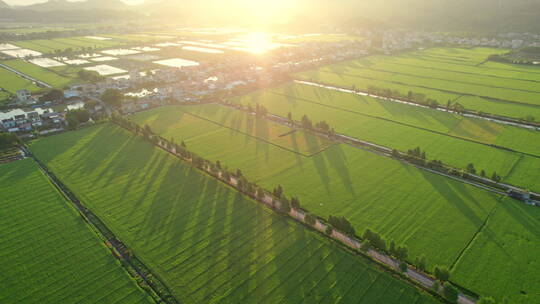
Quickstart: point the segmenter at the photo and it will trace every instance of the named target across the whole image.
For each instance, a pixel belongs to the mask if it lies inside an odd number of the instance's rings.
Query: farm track
[[[23,78],[36,83],[44,87],[48,88],[52,88],[52,86],[42,81],[36,79],[28,75],[21,72],[1,63],[0,62],[0,67],[5,69],[18,75]]]
[[[412,85],[407,83],[396,81],[387,80],[383,80],[371,77],[357,75],[331,72],[323,72],[321,73],[334,74],[340,76],[340,75],[353,77],[363,79],[378,81],[400,85],[409,87],[413,87],[432,90],[457,95],[462,95],[467,96],[478,97],[491,100],[495,102],[500,102],[516,104],[536,107],[540,107],[540,105],[521,102],[487,96],[473,94],[456,91],[433,88],[428,86]]]

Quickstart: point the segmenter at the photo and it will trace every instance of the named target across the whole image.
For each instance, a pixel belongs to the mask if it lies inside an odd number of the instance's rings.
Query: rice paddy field
[[[378,269],[368,262],[341,249],[321,236],[292,221],[277,215],[259,204],[247,199],[234,190],[198,172],[190,166],[116,126],[105,124],[38,140],[32,143],[31,150],[94,212],[165,282],[182,303],[351,303],[437,303],[436,300]]]
[[[16,60],[10,60],[2,61],[2,65],[3,64],[12,68],[18,71],[36,79],[44,82],[52,86],[57,88],[61,88],[72,83],[76,80],[75,75],[71,75],[67,74],[64,76],[57,72],[51,69],[43,68],[28,62],[21,60],[14,59]]]
[[[537,272],[533,266],[540,262],[540,258],[535,253],[539,234],[535,226],[540,219],[529,207],[522,204],[452,180],[425,172],[396,161],[343,145],[332,146],[312,156],[300,155],[245,134],[242,124],[225,123],[226,128],[218,126],[217,122],[233,121],[234,113],[214,109],[210,106],[191,106],[187,107],[165,107],[139,113],[132,119],[138,123],[150,125],[154,131],[166,137],[185,141],[189,149],[208,159],[220,162],[232,169],[240,168],[244,174],[264,187],[271,189],[277,185],[282,185],[286,193],[300,198],[302,206],[319,216],[338,215],[347,217],[360,232],[367,228],[378,231],[388,240],[392,239],[408,246],[410,261],[422,254],[426,255],[429,269],[438,264],[452,266],[453,281],[481,294],[493,296],[499,299],[504,295],[516,303],[529,303],[534,297]],[[503,266],[493,265],[498,260],[501,264],[506,252],[515,254],[511,264]],[[510,275],[513,269],[528,269],[525,275]],[[205,121],[194,122],[187,113],[195,113]],[[512,285],[502,289],[510,276],[514,280]],[[494,248],[493,257],[485,252],[484,248]],[[490,280],[484,279],[487,272]]]
[[[454,267],[453,272],[454,279],[459,283],[483,294],[490,294],[499,299],[507,298],[510,303],[540,303],[540,286],[537,282],[540,275],[540,258],[538,254],[540,250],[540,208],[513,202],[506,198],[489,218],[486,224],[475,237],[461,258]],[[482,264],[477,262],[483,260]]]
[[[30,91],[38,91],[42,89],[35,85],[30,81],[23,78],[12,72],[2,68],[0,68],[0,78],[1,80],[0,87],[5,90],[13,94],[14,94],[19,90],[26,89]]]
[[[285,117],[291,112],[294,119],[300,120],[303,115],[307,115],[314,121],[327,121],[337,132],[405,152],[418,146],[426,152],[428,159],[440,159],[446,164],[459,168],[465,168],[468,163],[473,163],[478,171],[485,170],[488,176],[496,171],[506,182],[540,192],[540,170],[533,170],[540,167],[540,135],[538,131],[503,125],[483,120],[470,118],[431,109],[423,108],[317,87],[295,83],[291,83],[279,87],[260,91],[233,99],[231,101],[250,105],[260,104],[265,106],[271,113]],[[492,145],[508,148],[515,151],[493,147]]]
[[[0,253],[0,270],[2,274],[0,296],[0,303],[118,303],[153,303],[150,297],[142,291],[123,269],[98,237],[54,187],[31,159],[26,159],[0,165],[0,220],[1,224]]]
[[[365,90],[370,86],[395,90],[405,95],[410,91],[424,94],[429,98],[437,99],[440,104],[446,104],[448,100],[460,103],[467,109],[517,118],[524,118],[530,115],[540,120],[540,68],[491,62],[486,62],[487,57],[492,54],[503,53],[507,50],[478,48],[474,49],[442,48],[435,48],[390,56],[372,56],[322,67],[315,70],[298,73],[297,78],[305,80],[310,80],[343,87],[354,88]]]
[[[499,197],[442,177],[419,170],[405,164],[345,145],[335,145],[325,149],[308,134],[297,134],[305,137],[304,141],[321,152],[310,155],[295,153],[288,148],[271,144],[262,137],[248,136],[242,127],[236,128],[230,126],[225,128],[217,124],[235,115],[233,109],[215,110],[208,106],[203,107],[189,106],[183,110],[179,107],[165,107],[139,113],[133,119],[142,125],[147,124],[156,132],[167,138],[185,141],[189,149],[210,160],[219,160],[234,171],[237,167],[252,180],[270,190],[280,184],[289,195],[299,197],[304,207],[318,215],[325,217],[332,215],[346,216],[361,233],[367,228],[379,231],[388,239],[394,239],[409,246],[412,257],[425,253],[431,266],[438,264],[451,265],[480,226],[487,215],[498,202]],[[206,118],[196,123],[184,118],[187,112]],[[253,134],[265,134],[274,126],[260,124],[260,129]],[[431,241],[435,239],[439,240],[436,247]]]

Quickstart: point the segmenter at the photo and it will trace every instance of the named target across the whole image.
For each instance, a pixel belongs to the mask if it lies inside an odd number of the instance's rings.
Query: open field
[[[324,139],[310,135],[301,130],[292,130],[288,127],[257,118],[244,112],[231,110],[217,105],[202,105],[192,107],[174,106],[143,112],[137,115],[136,120],[151,125],[153,130],[167,138],[175,137],[177,129],[183,129],[188,128],[189,137],[185,137],[184,140],[192,140],[198,137],[204,137],[211,131],[213,136],[221,136],[214,133],[216,126],[221,127],[220,133],[225,137],[232,132],[240,132],[248,136],[272,145],[278,146],[286,150],[308,156],[319,152],[329,147],[332,143]]]
[[[0,303],[9,303],[151,303],[152,301],[136,284],[122,268],[109,251],[78,214],[51,184],[31,158],[0,165],[0,210],[1,233],[0,244],[0,268],[2,272],[2,287],[0,291]]]
[[[424,94],[429,98],[435,99],[441,104],[446,104],[448,100],[460,103],[468,109],[518,118],[523,118],[530,116],[540,119],[540,68],[488,62],[482,63],[491,54],[503,52],[497,49],[448,49],[432,49],[407,53],[395,56],[371,56],[360,59],[322,67],[316,70],[298,73],[297,77],[307,80],[319,81],[324,83],[347,87],[353,87],[365,90],[370,86],[395,90],[405,95],[409,90]]]
[[[1,63],[29,76],[44,82],[54,87],[61,88],[69,84],[73,83],[76,79],[72,77],[68,77],[60,75],[60,73],[55,72],[51,69],[46,69],[22,60],[9,60],[3,61]],[[59,67],[61,69],[63,68]]]
[[[434,299],[377,269],[361,258],[351,255],[315,233],[292,221],[277,215],[209,177],[116,126],[106,124],[39,140],[31,144],[31,150],[111,228],[171,289],[182,303],[304,303],[324,302],[331,303],[437,303]]]
[[[488,176],[495,171],[509,183],[540,191],[540,171],[530,169],[540,166],[540,132],[502,125],[482,120],[469,118],[430,109],[422,108],[310,86],[298,84],[288,84],[277,88],[256,92],[232,100],[245,104],[262,104],[272,113],[285,117],[290,112],[297,121],[305,114],[315,121],[326,121],[338,132],[374,143],[403,151],[413,149],[418,146],[425,151],[429,159],[440,159],[445,163],[458,168],[465,168],[468,163],[473,163],[478,171],[485,170]],[[526,155],[493,147],[488,145],[497,145],[530,154]]]
[[[511,275],[511,269],[522,269],[539,263],[534,246],[539,234],[529,227],[540,219],[535,213],[526,215],[533,207],[524,206],[519,202],[505,199],[500,203],[500,197],[446,178],[424,172],[399,162],[341,145],[332,147],[312,157],[299,156],[283,149],[248,138],[244,135],[227,130],[228,134],[224,134],[215,123],[209,123],[205,126],[184,120],[182,112],[178,107],[165,107],[137,114],[134,118],[136,122],[149,124],[154,131],[179,140],[184,139],[189,149],[211,160],[220,160],[223,165],[242,169],[243,174],[270,190],[277,185],[282,185],[288,195],[299,196],[302,206],[315,213],[325,217],[331,214],[346,216],[360,233],[367,227],[381,232],[386,239],[393,239],[409,246],[409,259],[425,253],[430,268],[436,264],[451,265],[457,261],[457,265],[453,270],[456,282],[484,295],[493,295],[500,299],[505,294],[518,303],[529,303],[535,286],[534,270],[528,271],[526,276]],[[493,265],[491,258],[486,259],[487,252],[475,247],[497,248],[503,243],[509,252],[519,253],[512,261],[512,265],[504,268],[505,273],[498,276],[496,272],[499,267]],[[507,240],[502,226],[497,235],[483,239],[481,245],[476,245],[480,235],[485,235],[488,227],[505,223],[507,230],[522,234],[530,249],[522,251],[521,242]],[[514,284],[501,291],[496,286],[504,286],[510,277],[515,278]],[[220,116],[201,111],[197,113],[219,121]],[[504,251],[499,250],[493,255],[496,260],[503,257]],[[490,271],[489,281],[483,280],[482,271]],[[179,119],[175,122],[171,119],[175,110]],[[527,290],[529,296],[521,295],[521,288]],[[493,216],[484,227],[484,222],[492,212]],[[194,112],[193,106],[184,111]],[[512,208],[516,212],[504,212]],[[483,227],[481,234],[475,234]]]
[[[478,291],[483,294],[488,294],[500,299],[505,297],[509,299],[511,303],[540,303],[540,285],[536,283],[540,273],[540,228],[540,208],[512,202],[507,198],[497,208],[490,217],[486,225],[476,237],[453,269],[453,274],[456,281],[463,285]],[[478,259],[485,261],[479,264]]]
[[[498,197],[483,191],[414,168],[396,161],[344,145],[333,146],[311,157],[297,154],[281,147],[268,144],[263,140],[229,129],[224,132],[223,127],[211,122],[192,128],[193,123],[181,119],[167,128],[161,121],[171,121],[172,112],[176,111],[178,117],[182,117],[182,111],[167,107],[140,113],[133,118],[138,123],[150,125],[154,131],[186,142],[188,148],[204,157],[214,161],[219,160],[231,169],[240,168],[246,176],[269,189],[281,184],[289,195],[299,197],[304,207],[320,216],[338,215],[347,217],[360,233],[369,228],[379,231],[388,239],[394,239],[409,246],[412,257],[425,253],[431,266],[438,264],[451,264],[497,202]],[[198,115],[217,122],[222,117],[209,111],[199,111]],[[195,106],[190,106],[187,111],[194,111]],[[436,246],[431,241],[435,239],[439,240]],[[235,110],[229,110],[231,116]]]
[[[0,87],[9,92],[15,94],[18,90],[27,89],[31,91],[38,91],[42,89],[35,85],[30,81],[23,78],[12,72],[2,68],[0,68],[0,77],[1,81],[0,83]]]

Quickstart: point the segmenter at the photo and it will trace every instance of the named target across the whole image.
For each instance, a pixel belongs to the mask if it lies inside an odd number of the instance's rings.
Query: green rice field
[[[44,68],[22,60],[16,59],[3,61],[1,63],[29,76],[44,82],[52,86],[57,88],[61,88],[74,82],[76,79],[74,78],[76,75],[69,76],[69,75],[64,76],[59,73],[51,69]]]
[[[379,231],[387,238],[408,245],[413,256],[425,253],[431,265],[452,263],[498,201],[498,197],[437,175],[427,173],[396,161],[344,145],[335,145],[312,156],[300,155],[282,147],[272,145],[261,139],[202,120],[196,124],[189,120],[184,120],[185,112],[196,112],[200,116],[219,121],[225,117],[234,115],[234,110],[211,111],[211,107],[190,106],[185,109],[166,107],[140,113],[133,119],[140,124],[149,124],[155,132],[166,137],[185,141],[189,149],[210,160],[218,161],[234,170],[238,168],[252,180],[269,189],[281,184],[289,195],[299,197],[307,209],[324,217],[331,215],[347,216],[359,232],[369,228]],[[441,233],[447,236],[434,247],[430,240],[440,238]],[[431,227],[445,226],[435,230]],[[171,127],[165,128],[167,121]]]
[[[99,238],[92,231],[75,210],[57,191],[31,158],[0,165],[0,223],[0,270],[2,274],[0,293],[0,303],[34,303],[38,304],[49,303],[152,303],[151,298],[139,288],[115,259]]]
[[[518,118],[524,118],[531,116],[540,121],[540,68],[490,62],[484,62],[490,54],[502,53],[506,50],[492,49],[466,49],[437,48],[412,52],[394,56],[372,56],[322,67],[315,70],[298,73],[296,77],[306,80],[310,80],[343,87],[354,87],[365,90],[370,86],[395,90],[405,95],[410,91],[424,94],[429,98],[437,99],[440,104],[446,104],[448,100],[460,103],[467,109]]]
[[[154,131],[168,138],[184,139],[189,149],[208,159],[220,162],[232,169],[239,168],[248,178],[269,189],[279,185],[283,186],[287,194],[299,197],[303,207],[320,216],[339,215],[347,217],[358,231],[370,228],[380,232],[388,240],[393,239],[408,246],[410,260],[425,253],[430,268],[436,264],[454,266],[452,280],[483,295],[489,295],[500,299],[503,294],[517,303],[529,303],[535,288],[534,269],[528,270],[528,275],[515,277],[515,283],[502,291],[497,288],[507,283],[508,275],[504,273],[498,276],[497,271],[526,268],[540,262],[539,257],[533,253],[536,240],[539,236],[536,230],[530,230],[540,218],[535,213],[527,214],[533,207],[522,206],[519,202],[505,199],[482,190],[436,175],[425,172],[399,162],[343,145],[333,146],[311,157],[296,154],[284,149],[249,138],[242,132],[232,132],[229,128],[224,130],[214,123],[201,121],[197,123],[185,119],[187,113],[196,113],[207,121],[211,116],[215,122],[234,115],[211,110],[211,106],[165,107],[139,113],[132,119],[141,124],[149,124]],[[517,256],[509,267],[492,266],[493,261],[503,257],[505,250],[495,251],[493,260],[487,257],[483,247],[497,248],[503,245]],[[523,238],[530,250],[521,251],[521,242],[510,242],[504,230],[516,232],[512,238]],[[490,233],[491,226],[500,224],[504,225],[496,235]],[[483,280],[482,271],[489,271],[491,280]],[[521,292],[521,287],[529,293],[526,297]],[[474,264],[475,272],[470,272],[471,264]],[[513,220],[518,216],[528,220]],[[486,236],[480,244],[480,236]],[[515,212],[504,212],[515,208]]]
[[[486,225],[478,234],[453,269],[454,279],[461,284],[481,293],[491,295],[499,299],[507,298],[510,303],[540,303],[540,286],[537,282],[540,275],[540,258],[538,254],[540,250],[540,208],[513,202],[506,198],[495,210],[488,220]],[[480,259],[483,263],[477,263]]]
[[[540,132],[499,124],[478,119],[466,118],[462,116],[429,109],[416,107],[328,89],[293,83],[267,90],[260,91],[231,100],[243,104],[260,104],[265,106],[271,113],[285,117],[291,112],[294,119],[300,120],[303,115],[307,115],[314,121],[327,121],[337,132],[405,152],[418,146],[426,152],[428,159],[440,159],[446,164],[459,168],[465,168],[468,163],[473,163],[478,171],[484,170],[489,177],[495,171],[507,182],[519,186],[540,192],[540,171],[532,169],[540,166]],[[519,151],[515,152],[496,148],[490,145],[495,145]]]
[[[13,94],[14,94],[19,90],[26,89],[30,91],[38,91],[42,89],[35,85],[30,81],[23,78],[12,72],[2,68],[0,68],[0,78],[1,80],[0,87],[5,90]],[[0,100],[2,99],[0,96]]]
[[[290,220],[275,214],[258,203],[249,200],[234,190],[201,173],[190,166],[116,126],[105,124],[38,140],[32,143],[31,150],[94,212],[160,277],[182,303],[385,303],[438,303],[436,300],[382,271],[370,263],[341,249],[321,236]]]

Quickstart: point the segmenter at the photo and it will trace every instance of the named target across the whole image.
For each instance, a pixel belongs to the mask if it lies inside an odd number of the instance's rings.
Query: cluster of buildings
[[[65,123],[65,115],[62,113],[55,112],[51,109],[44,109],[39,108],[27,111],[20,109],[13,110],[6,112],[0,112],[0,129],[5,132],[22,134],[36,131],[40,134],[46,134],[50,132],[55,132],[59,130],[62,130]]]

